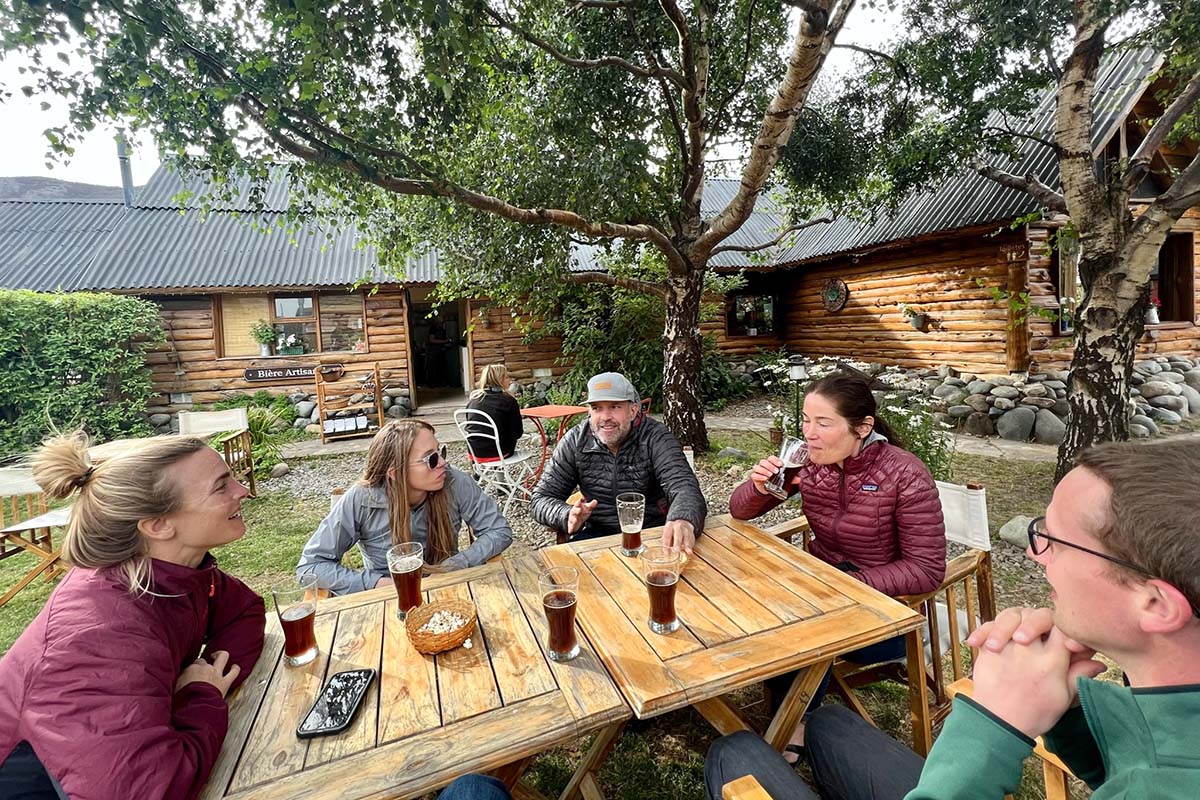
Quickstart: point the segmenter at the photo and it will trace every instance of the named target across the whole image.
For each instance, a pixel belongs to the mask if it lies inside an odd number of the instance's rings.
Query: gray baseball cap
[[[622,374],[614,372],[606,372],[592,377],[588,382],[588,396],[584,403],[603,402],[640,402],[640,397],[636,389]]]

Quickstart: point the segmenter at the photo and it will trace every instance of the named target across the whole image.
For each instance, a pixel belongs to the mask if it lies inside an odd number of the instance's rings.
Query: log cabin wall
[[[244,370],[252,368],[344,364],[349,372],[358,364],[368,367],[378,360],[385,388],[409,388],[406,306],[402,289],[390,286],[364,298],[364,322],[368,351],[317,353],[292,356],[218,358],[217,338],[220,333],[215,322],[214,300],[210,295],[150,297],[160,303],[165,340],[147,355],[156,390],[165,394],[186,393],[191,395],[191,403],[161,404],[173,410],[189,410],[192,406],[214,403],[233,393],[313,391],[313,377],[275,382],[245,381]]]
[[[473,300],[468,306],[468,318],[474,326],[470,333],[468,349],[473,383],[477,382],[481,368],[494,363],[505,363],[511,378],[522,384],[528,384],[543,378],[533,376],[534,370],[550,370],[550,378],[558,378],[570,368],[569,364],[558,363],[562,356],[562,339],[550,335],[531,344],[524,343],[524,333],[519,329],[509,308],[501,306],[485,308],[483,303]],[[543,328],[544,322],[535,319],[531,325],[535,331]]]
[[[1191,233],[1193,246],[1192,317],[1190,321],[1165,321],[1157,325],[1148,325],[1137,347],[1137,358],[1176,354],[1200,359],[1200,252],[1200,209],[1193,208],[1186,212],[1171,233]],[[1033,316],[1029,322],[1031,371],[1067,370],[1073,356],[1072,336],[1056,336],[1055,324]],[[1058,310],[1058,299],[1052,260],[1045,244],[1052,231],[1045,228],[1030,227],[1030,274],[1029,283],[1031,298],[1040,304]]]
[[[787,287],[784,294],[784,342],[790,351],[814,357],[833,356],[910,367],[933,367],[945,364],[977,374],[1008,374],[1009,312],[1006,305],[995,301],[990,289],[1010,290],[1013,271],[1024,277],[1025,239],[1024,230],[995,232],[996,226],[961,231],[937,240],[918,241],[901,249],[891,248],[856,257],[842,256],[830,262],[803,265],[780,276]],[[844,309],[831,313],[822,306],[819,292],[831,277],[846,281],[850,296]],[[899,309],[900,302],[929,315],[925,331],[915,330]],[[1022,265],[1020,270],[1009,269],[1015,261]]]

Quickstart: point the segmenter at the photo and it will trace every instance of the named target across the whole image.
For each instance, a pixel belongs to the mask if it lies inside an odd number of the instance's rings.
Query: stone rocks
[[[409,411],[405,406],[395,402],[385,413],[385,416],[395,419],[403,419],[409,415]]]
[[[1166,382],[1177,384],[1185,383],[1184,375],[1180,373],[1171,371],[1164,371],[1155,377],[1156,380]]]
[[[1017,407],[1004,414],[996,423],[997,432],[1001,438],[1012,441],[1028,441],[1033,430],[1037,414],[1030,407]]]
[[[993,403],[994,407],[1003,411],[1013,409],[1016,405],[1015,400],[1004,397],[996,396]]]
[[[975,411],[966,418],[964,429],[966,433],[976,436],[984,437],[994,435],[996,431],[995,424],[992,419],[987,413]]]
[[[1049,394],[1049,390],[1042,384],[1038,383],[1033,383],[1025,387],[1023,391],[1026,396],[1036,398],[1045,397]]]
[[[407,398],[408,392],[407,388],[390,387],[383,390],[384,393],[394,398]]]
[[[1149,402],[1152,407],[1168,409],[1177,413],[1183,416],[1188,414],[1188,403],[1185,397],[1178,396],[1160,396],[1152,398]]]
[[[1175,384],[1169,382],[1156,380],[1146,382],[1139,388],[1141,396],[1149,400],[1161,396],[1175,396],[1181,393],[1180,388]]]
[[[1131,423],[1129,427],[1130,433],[1134,438],[1148,438],[1151,434],[1148,428],[1138,424]]]
[[[1022,405],[1034,407],[1040,409],[1052,409],[1057,401],[1044,397],[1027,397],[1022,399],[1021,403]]]
[[[152,426],[156,428],[169,425],[171,418],[170,414],[157,413],[149,416],[148,419],[148,423]]]
[[[1018,389],[1010,385],[998,385],[993,389],[991,394],[996,397],[1006,399],[1015,400],[1022,394]]]
[[[951,405],[956,404],[967,396],[967,392],[959,387],[948,384],[944,384],[934,389],[931,396],[944,400],[947,405]]]
[[[976,380],[967,384],[966,389],[972,394],[986,395],[994,389],[996,384],[990,381]]]
[[[1051,410],[1057,415],[1064,418],[1069,414],[1069,405],[1067,400],[1063,399],[1057,399],[1055,402]]]
[[[288,474],[291,470],[289,465],[285,462],[281,462],[272,467],[270,474],[270,479],[278,478]]]
[[[1141,374],[1151,376],[1156,375],[1163,371],[1162,367],[1157,361],[1150,360],[1135,363],[1133,369]]]
[[[1151,407],[1148,413],[1151,418],[1156,421],[1168,424],[1178,424],[1182,422],[1182,418],[1180,414],[1168,409],[1156,407]]]
[[[313,423],[305,426],[305,431],[310,434],[317,435],[321,434],[321,426],[317,424]]]
[[[749,453],[741,449],[733,447],[726,447],[717,453],[717,458],[733,458],[741,460],[748,460],[750,457]]]
[[[986,412],[989,407],[987,397],[983,394],[971,394],[964,401],[965,405],[969,406],[977,412]]]
[[[1026,516],[1016,516],[1001,526],[998,533],[1001,540],[1024,550],[1028,545],[1028,527],[1034,518]]]
[[[1187,385],[1194,389],[1200,390],[1200,369],[1194,369],[1183,373],[1186,385]]]
[[[293,423],[293,428],[301,429],[306,427],[310,424],[310,419],[306,417],[297,417]]]
[[[1193,415],[1200,414],[1200,392],[1190,386],[1185,384],[1180,386],[1181,392],[1181,397],[1187,400],[1189,413]]]
[[[1042,409],[1037,412],[1033,434],[1035,441],[1043,444],[1058,445],[1063,441],[1066,431],[1066,425],[1058,416],[1048,409]]]
[[[311,416],[316,407],[316,403],[306,399],[296,403],[295,402],[294,409],[297,416],[306,418]]]
[[[1147,416],[1139,414],[1135,414],[1131,419],[1131,425],[1138,425],[1148,430],[1150,434],[1157,434],[1159,431],[1157,426],[1153,420]]]

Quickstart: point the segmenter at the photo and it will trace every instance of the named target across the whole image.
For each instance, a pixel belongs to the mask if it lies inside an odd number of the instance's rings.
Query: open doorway
[[[418,407],[424,410],[430,406],[462,406],[465,402],[468,384],[464,382],[465,302],[445,303],[438,307],[429,299],[432,287],[411,287],[409,291],[409,314],[408,325],[413,362],[412,367]]]

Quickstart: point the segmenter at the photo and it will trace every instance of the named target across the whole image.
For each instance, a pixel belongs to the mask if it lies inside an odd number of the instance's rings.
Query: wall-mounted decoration
[[[849,294],[847,284],[842,279],[832,278],[825,282],[820,291],[820,296],[823,307],[828,311],[835,312],[843,309],[848,301]]]

